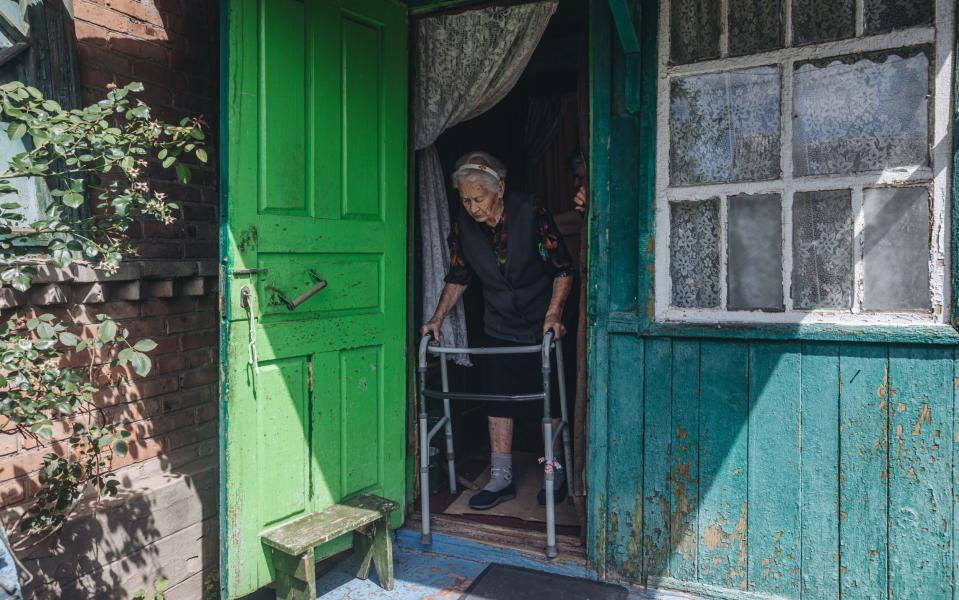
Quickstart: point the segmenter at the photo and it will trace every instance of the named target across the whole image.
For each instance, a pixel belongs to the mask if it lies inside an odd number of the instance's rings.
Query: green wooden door
[[[226,319],[224,342],[221,545],[225,596],[232,598],[260,588],[272,579],[268,550],[258,540],[264,529],[327,506],[364,490],[404,503],[405,440],[407,37],[406,9],[390,0],[232,0],[226,9],[224,94],[225,218],[223,237]],[[247,287],[255,318],[256,354],[251,353],[248,311],[241,298]],[[282,299],[294,300],[315,287],[319,276],[328,285],[291,311]]]

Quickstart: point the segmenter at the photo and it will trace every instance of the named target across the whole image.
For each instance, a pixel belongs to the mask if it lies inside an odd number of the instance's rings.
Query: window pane
[[[684,64],[719,57],[720,24],[719,9],[720,3],[714,0],[672,0],[670,8],[671,61],[675,64]]]
[[[729,51],[731,56],[739,56],[783,47],[782,8],[782,3],[778,1],[762,0],[730,0],[729,11],[729,23],[730,30],[729,41]]]
[[[851,208],[851,192],[847,190],[834,190],[796,193],[793,202],[793,255],[792,292],[794,307],[798,309],[850,309],[852,305],[853,258],[853,222]]]
[[[743,309],[783,310],[782,287],[782,251],[781,198],[779,194],[733,195],[729,199],[728,232],[728,305],[730,310]]]
[[[792,0],[793,44],[798,45],[849,38],[855,36],[854,15],[855,0]]]
[[[930,309],[928,261],[930,257],[929,193],[925,188],[885,188],[864,190],[864,206],[865,228],[863,234],[864,270],[864,290],[863,307],[867,310],[891,310]]]
[[[671,203],[670,208],[670,274],[672,285],[672,306],[685,308],[714,308],[720,305],[720,247],[719,198],[712,198],[704,201]]]
[[[745,70],[685,77],[674,81],[671,88],[671,114],[670,181],[675,185],[774,179],[780,175],[780,96],[778,67],[759,67]]]
[[[931,25],[934,20],[934,0],[864,0],[864,27],[867,34],[884,32],[916,26]]]
[[[794,136],[794,171],[797,176],[850,173],[896,167],[929,165],[928,126],[929,61],[925,51],[913,49],[838,58],[797,65],[794,80],[795,131]]]

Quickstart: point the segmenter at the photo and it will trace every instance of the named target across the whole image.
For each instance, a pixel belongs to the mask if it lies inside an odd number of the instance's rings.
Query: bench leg
[[[354,532],[354,551],[360,556],[360,565],[356,576],[361,579],[368,579],[371,562],[375,568],[382,588],[392,592],[394,584],[392,541],[389,526],[389,518],[388,514],[375,522],[370,533],[366,533],[358,530]]]
[[[273,560],[276,578],[275,583],[277,600],[315,600],[317,596],[314,555],[313,548],[301,556],[292,556],[275,549],[273,549]]]

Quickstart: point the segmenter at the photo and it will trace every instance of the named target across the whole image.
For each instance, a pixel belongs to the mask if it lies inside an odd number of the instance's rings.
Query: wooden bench
[[[391,512],[400,508],[397,503],[374,495],[364,494],[343,501],[320,512],[307,515],[261,534],[261,541],[271,547],[275,572],[276,597],[281,600],[313,600],[317,599],[314,552],[316,547],[352,531],[354,535],[354,551],[361,559],[357,577],[365,580],[368,576],[371,562],[375,565],[380,585],[390,592],[393,588],[393,567],[392,546],[389,525]]]

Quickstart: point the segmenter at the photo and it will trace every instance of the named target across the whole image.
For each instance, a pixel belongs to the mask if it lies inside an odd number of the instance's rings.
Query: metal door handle
[[[309,273],[317,283],[310,289],[292,300],[288,298],[279,290],[271,286],[270,288],[276,295],[280,301],[284,303],[289,310],[292,311],[327,286],[327,282],[321,278],[312,268]]]

